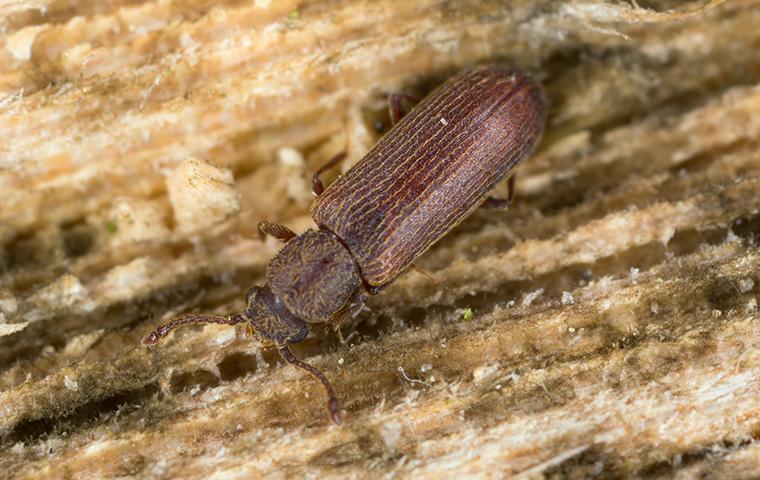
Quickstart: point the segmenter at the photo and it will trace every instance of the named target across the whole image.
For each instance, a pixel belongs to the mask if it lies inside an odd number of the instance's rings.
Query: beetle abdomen
[[[465,71],[441,86],[419,104],[385,135],[363,159],[324,191],[311,206],[312,216],[319,226],[332,232],[343,241],[354,257],[368,285],[379,287],[391,282],[423,252],[476,208],[489,191],[532,149],[542,132],[545,119],[545,99],[540,85],[522,72],[499,66],[488,66]]]

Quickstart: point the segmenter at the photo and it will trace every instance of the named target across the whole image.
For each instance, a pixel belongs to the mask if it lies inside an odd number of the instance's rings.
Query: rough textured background
[[[760,326],[757,303],[760,280],[760,1],[500,1],[0,0],[0,458],[0,476],[7,478],[248,478],[252,475],[365,478],[518,475],[522,478],[760,478]],[[257,237],[254,224],[263,219],[280,221],[299,231],[309,227],[308,173],[349,143],[349,167],[378,137],[373,123],[387,119],[383,94],[398,89],[421,95],[467,64],[504,60],[522,65],[544,82],[551,104],[549,127],[538,152],[519,169],[516,206],[509,212],[478,211],[418,262],[429,274],[410,271],[343,329],[347,344],[321,331],[296,351],[332,378],[347,413],[345,427],[328,424],[321,385],[234,329],[214,326],[182,330],[154,349],[140,347],[139,338],[155,325],[185,311],[232,312],[240,308],[247,286],[261,282],[267,260],[280,246]]]

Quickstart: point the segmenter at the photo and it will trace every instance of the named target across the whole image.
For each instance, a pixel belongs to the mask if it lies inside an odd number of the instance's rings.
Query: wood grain
[[[30,0],[0,4],[0,478],[438,478],[656,478],[755,479],[760,468],[760,333],[758,307],[760,283],[760,1],[702,1],[513,0],[243,1]],[[140,345],[144,333],[179,314],[201,311],[223,316],[244,310],[247,289],[265,282],[267,263],[282,246],[273,239],[261,242],[255,225],[268,218],[300,232],[313,228],[309,175],[348,144],[348,157],[332,174],[347,171],[380,140],[374,124],[388,121],[385,94],[399,90],[421,97],[458,72],[481,63],[522,65],[542,83],[549,103],[547,129],[534,155],[517,169],[516,201],[507,213],[476,211],[414,262],[423,270],[404,273],[343,329],[344,345],[334,333],[315,330],[293,352],[330,377],[346,413],[339,429],[325,417],[323,386],[234,328],[220,325],[175,332],[159,350]]]

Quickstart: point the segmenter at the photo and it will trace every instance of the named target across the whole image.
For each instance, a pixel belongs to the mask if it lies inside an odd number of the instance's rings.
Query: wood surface
[[[760,470],[760,275],[760,1],[635,0],[418,0],[1,0],[0,10],[0,478],[178,478],[664,478],[753,479]],[[339,428],[325,416],[323,388],[312,376],[263,349],[239,327],[215,325],[178,331],[150,350],[139,343],[145,333],[178,314],[196,312],[224,315],[242,310],[248,288],[264,282],[267,262],[281,246],[274,238],[261,242],[255,226],[263,219],[279,222],[299,233],[311,228],[309,175],[348,144],[349,154],[327,182],[359,160],[377,140],[376,122],[388,122],[385,94],[399,90],[421,97],[454,73],[477,63],[519,64],[543,82],[549,103],[548,128],[535,154],[518,169],[515,205],[507,212],[475,212],[389,287],[337,335],[318,330],[294,352],[330,377],[346,412]]]

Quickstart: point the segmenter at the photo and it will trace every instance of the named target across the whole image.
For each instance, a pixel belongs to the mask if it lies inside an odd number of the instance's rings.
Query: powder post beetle
[[[298,235],[286,227],[269,222],[259,224],[259,230],[280,240],[286,244],[269,263],[264,286],[253,287],[247,293],[245,311],[228,317],[199,314],[184,315],[158,327],[143,338],[144,345],[154,344],[178,326],[190,323],[247,324],[261,340],[276,347],[285,361],[306,370],[319,379],[326,389],[330,416],[335,423],[341,424],[341,412],[335,391],[326,377],[317,369],[295,357],[288,346],[306,339],[311,324],[339,325],[353,305],[362,303],[367,294],[377,294],[393,281],[433,244],[480,206],[505,207],[509,201],[486,196],[533,149],[545,126],[546,102],[541,86],[525,72],[505,66],[481,66],[464,71],[443,84],[402,117],[400,110],[401,96],[391,97],[391,118],[398,121],[360,161],[325,189],[318,176],[343,158],[340,154],[315,173],[312,179],[313,191],[317,198],[311,207],[311,214],[318,228]]]

